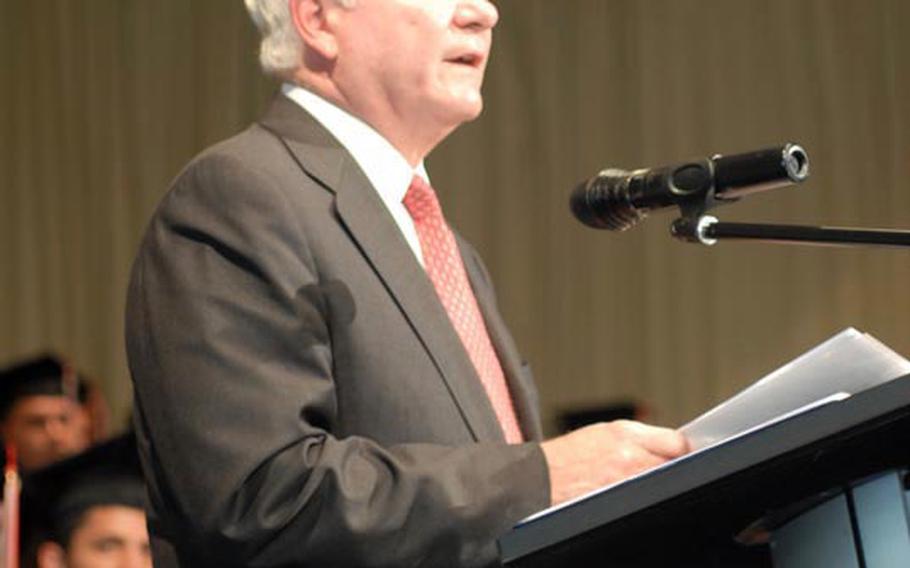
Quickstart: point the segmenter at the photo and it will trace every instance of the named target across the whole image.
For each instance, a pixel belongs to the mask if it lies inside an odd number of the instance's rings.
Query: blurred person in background
[[[24,482],[23,499],[23,566],[35,566],[39,568],[148,568],[152,566],[144,509],[145,490],[140,471],[134,436],[130,433],[93,447],[85,452],[29,475]]]
[[[62,359],[51,355],[45,355],[14,364],[0,372],[0,434],[4,443],[15,447],[20,471],[26,473],[85,450],[94,442],[103,439],[107,432],[107,408],[99,390]]]

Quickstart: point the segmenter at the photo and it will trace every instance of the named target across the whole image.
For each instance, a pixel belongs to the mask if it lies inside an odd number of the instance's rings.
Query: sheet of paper
[[[840,333],[766,376],[729,399],[681,428],[695,449],[710,446],[730,437],[837,393],[855,394],[869,388],[910,373],[910,362],[874,338],[849,327]]]

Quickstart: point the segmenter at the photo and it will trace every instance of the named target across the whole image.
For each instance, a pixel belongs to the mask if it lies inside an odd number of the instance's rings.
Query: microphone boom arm
[[[716,182],[704,190],[692,194],[691,199],[677,203],[682,216],[671,224],[671,234],[680,240],[712,246],[720,240],[735,240],[784,244],[837,247],[871,246],[878,247],[910,247],[910,231],[882,229],[722,222],[705,213],[726,201],[734,201],[745,195],[764,190],[769,187],[779,187],[803,181],[808,177],[808,156],[799,145],[789,144],[782,148],[728,157],[715,156],[709,163],[713,177],[717,177]],[[714,193],[716,185],[734,188],[726,190],[722,198]],[[781,167],[784,175],[779,174],[770,184],[768,172],[772,172]],[[782,151],[783,161],[777,161]]]
[[[717,218],[705,215],[684,217],[676,220],[671,227],[671,233],[674,237],[689,242],[711,246],[720,240],[743,240],[783,244],[795,244],[838,247],[863,246],[892,247],[910,247],[910,230],[897,230],[765,224],[719,222]]]

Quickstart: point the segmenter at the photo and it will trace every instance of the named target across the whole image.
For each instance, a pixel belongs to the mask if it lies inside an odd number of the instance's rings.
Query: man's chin
[[[454,128],[461,124],[475,120],[481,115],[484,107],[482,98],[478,96],[458,99],[454,104],[447,106],[447,118]]]

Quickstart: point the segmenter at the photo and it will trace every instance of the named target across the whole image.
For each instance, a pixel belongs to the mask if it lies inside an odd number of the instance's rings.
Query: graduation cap
[[[23,482],[22,507],[24,532],[29,534],[28,538],[34,542],[39,534],[42,540],[53,540],[64,545],[85,514],[95,507],[104,506],[123,506],[140,509],[144,509],[146,495],[134,434],[130,433],[93,447],[82,453],[27,475]]]
[[[87,395],[85,382],[70,365],[60,358],[52,355],[44,355],[12,365],[0,372],[0,421],[5,419],[15,403],[22,398],[41,395],[64,396],[84,402]]]

